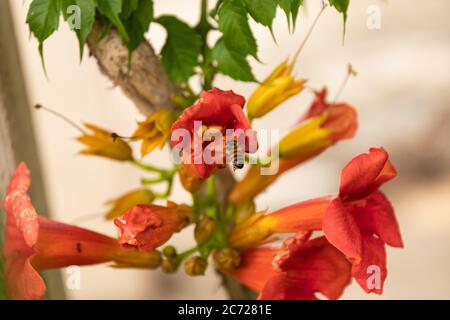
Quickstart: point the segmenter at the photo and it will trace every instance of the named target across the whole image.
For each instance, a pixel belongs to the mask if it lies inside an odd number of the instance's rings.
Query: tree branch
[[[129,68],[129,56],[128,49],[122,43],[120,36],[116,30],[111,30],[104,38],[99,41],[104,28],[98,23],[96,23],[87,41],[91,53],[96,59],[101,71],[131,99],[142,114],[147,115],[162,108],[174,109],[175,105],[172,100],[177,93],[177,89],[169,80],[159,60],[150,44],[145,41],[133,52],[131,63],[131,68]]]

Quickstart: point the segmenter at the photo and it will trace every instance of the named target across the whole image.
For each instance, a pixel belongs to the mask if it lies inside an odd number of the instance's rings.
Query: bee
[[[231,139],[226,142],[226,152],[228,159],[232,158],[231,159],[233,166],[233,170],[242,169],[244,166],[244,153],[237,140],[233,139]]]

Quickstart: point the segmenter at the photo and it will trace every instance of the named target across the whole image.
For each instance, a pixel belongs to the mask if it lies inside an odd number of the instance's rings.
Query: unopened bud
[[[172,258],[176,256],[177,252],[175,248],[173,246],[169,245],[163,249],[163,255],[168,258]]]
[[[215,232],[216,226],[214,219],[210,217],[206,216],[202,218],[201,219],[197,224],[194,231],[194,235],[196,242],[200,245],[205,243],[209,241]]]
[[[193,276],[204,275],[205,271],[207,267],[207,261],[203,258],[198,256],[187,258],[184,263],[184,268],[187,275]]]
[[[171,258],[167,259],[164,259],[161,264],[161,267],[164,272],[168,273],[172,273],[176,272],[178,268],[178,264],[176,260]]]
[[[249,200],[238,204],[235,207],[233,218],[235,224],[237,225],[241,223],[246,220],[251,215],[255,213],[255,204],[253,200]]]
[[[214,260],[220,269],[227,270],[231,270],[235,269],[239,266],[241,262],[241,258],[240,253],[236,250],[230,248],[226,248],[224,249],[219,249],[214,252],[213,256]]]

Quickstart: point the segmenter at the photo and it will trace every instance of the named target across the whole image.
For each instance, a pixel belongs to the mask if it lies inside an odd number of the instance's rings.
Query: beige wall
[[[450,224],[449,127],[449,33],[450,23],[447,17],[450,7],[448,0],[420,1],[403,0],[393,1],[360,0],[351,2],[345,46],[341,46],[341,18],[332,10],[326,11],[300,58],[296,73],[310,80],[309,85],[313,87],[328,85],[333,95],[345,72],[345,64],[350,61],[360,73],[356,80],[351,80],[342,97],[356,107],[360,114],[360,129],[356,138],[333,149],[313,162],[295,170],[258,198],[258,207],[274,209],[306,198],[336,192],[339,170],[351,157],[375,145],[383,145],[391,151],[395,163],[399,166],[400,177],[387,188],[396,208],[406,245],[406,250],[388,250],[389,273],[383,298],[450,298]],[[13,8],[19,42],[31,101],[54,108],[75,120],[91,122],[124,134],[132,132],[136,120],[141,118],[127,99],[99,71],[94,60],[85,55],[82,63],[78,64],[78,49],[75,37],[65,25],[44,44],[48,80],[43,73],[35,40],[31,38],[24,22],[29,1],[10,0]],[[138,185],[141,173],[129,165],[76,155],[81,148],[74,140],[78,132],[50,115],[36,112],[34,116],[40,155],[43,163],[52,214],[56,219],[115,235],[115,228],[101,219],[105,201]],[[114,298],[178,299],[225,298],[218,277],[211,271],[206,277],[194,279],[182,275],[167,276],[157,272],[112,269],[100,266],[82,268],[82,290],[66,291],[70,299]],[[279,44],[273,42],[268,30],[254,24],[262,64],[252,61],[256,75],[260,80],[278,63],[295,50],[316,12],[319,1],[309,0],[307,14],[301,15],[296,33],[288,34],[285,17],[280,11],[273,27]],[[312,95],[307,92],[293,99],[264,119],[256,122],[256,126],[262,128],[281,127],[286,130],[304,110]],[[199,0],[155,0],[156,14],[176,14],[193,24],[198,18]],[[366,28],[366,9],[371,4],[379,4],[382,11],[382,29],[375,31]],[[216,85],[248,96],[256,85],[235,82],[221,76]],[[156,48],[160,49],[165,36],[161,27],[152,25],[148,37]],[[344,298],[379,298],[365,294],[354,283],[346,292]],[[173,243],[183,247],[190,246],[192,230],[187,230],[174,238]],[[160,164],[167,163],[166,152],[155,152],[144,160]],[[177,184],[173,199],[188,202],[188,195]]]

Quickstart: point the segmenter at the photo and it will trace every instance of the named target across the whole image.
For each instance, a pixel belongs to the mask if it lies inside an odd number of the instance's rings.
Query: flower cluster
[[[37,271],[73,265],[81,265],[111,262],[117,267],[161,268],[167,272],[175,272],[182,262],[187,274],[194,276],[203,274],[208,265],[208,257],[211,253],[217,268],[258,293],[260,299],[315,299],[318,292],[331,299],[338,298],[353,277],[366,292],[381,293],[386,275],[386,261],[385,244],[400,248],[403,244],[391,204],[379,189],[381,185],[395,177],[396,171],[383,148],[374,148],[350,161],[342,171],[340,188],[338,194],[300,202],[270,213],[256,212],[252,199],[289,169],[316,156],[338,141],[353,136],[356,128],[356,111],[345,103],[326,103],[326,89],[319,91],[309,109],[293,130],[282,139],[279,145],[281,170],[274,176],[260,176],[257,164],[251,168],[243,180],[235,184],[228,196],[229,203],[224,214],[216,202],[214,179],[216,171],[225,168],[218,163],[190,162],[182,163],[178,172],[182,183],[193,195],[194,202],[191,206],[169,202],[165,206],[154,204],[155,195],[148,189],[136,189],[112,202],[113,206],[107,215],[120,230],[120,237],[116,239],[77,227],[56,222],[37,215],[27,194],[31,182],[29,170],[24,163],[20,164],[11,179],[4,202],[4,208],[7,215],[6,240],[3,250],[9,293],[12,298],[33,299],[43,297],[45,286]],[[232,92],[215,88],[208,92],[203,92],[198,103],[186,109],[174,123],[171,130],[186,129],[190,137],[197,134],[194,128],[195,121],[202,121],[206,127],[201,134],[213,127],[221,130],[234,129],[245,129],[247,133],[241,141],[234,136],[225,135],[225,139],[243,142],[242,150],[249,153],[257,150],[256,136],[242,110],[245,100]],[[196,247],[180,254],[171,245],[163,247],[173,234],[194,223]],[[209,141],[200,143],[204,147],[212,144],[224,155],[225,142]],[[379,268],[379,284],[370,282],[370,267]],[[104,143],[107,152],[102,150],[98,155],[118,155],[110,150],[115,142]],[[192,147],[181,149],[182,158],[195,157]],[[197,190],[208,180],[204,201],[200,200]],[[106,132],[91,126],[99,139],[106,139]],[[276,235],[288,235],[281,244]],[[124,151],[126,143],[122,141],[117,147]],[[172,137],[174,148],[181,142]],[[324,236],[315,235],[319,230]]]

